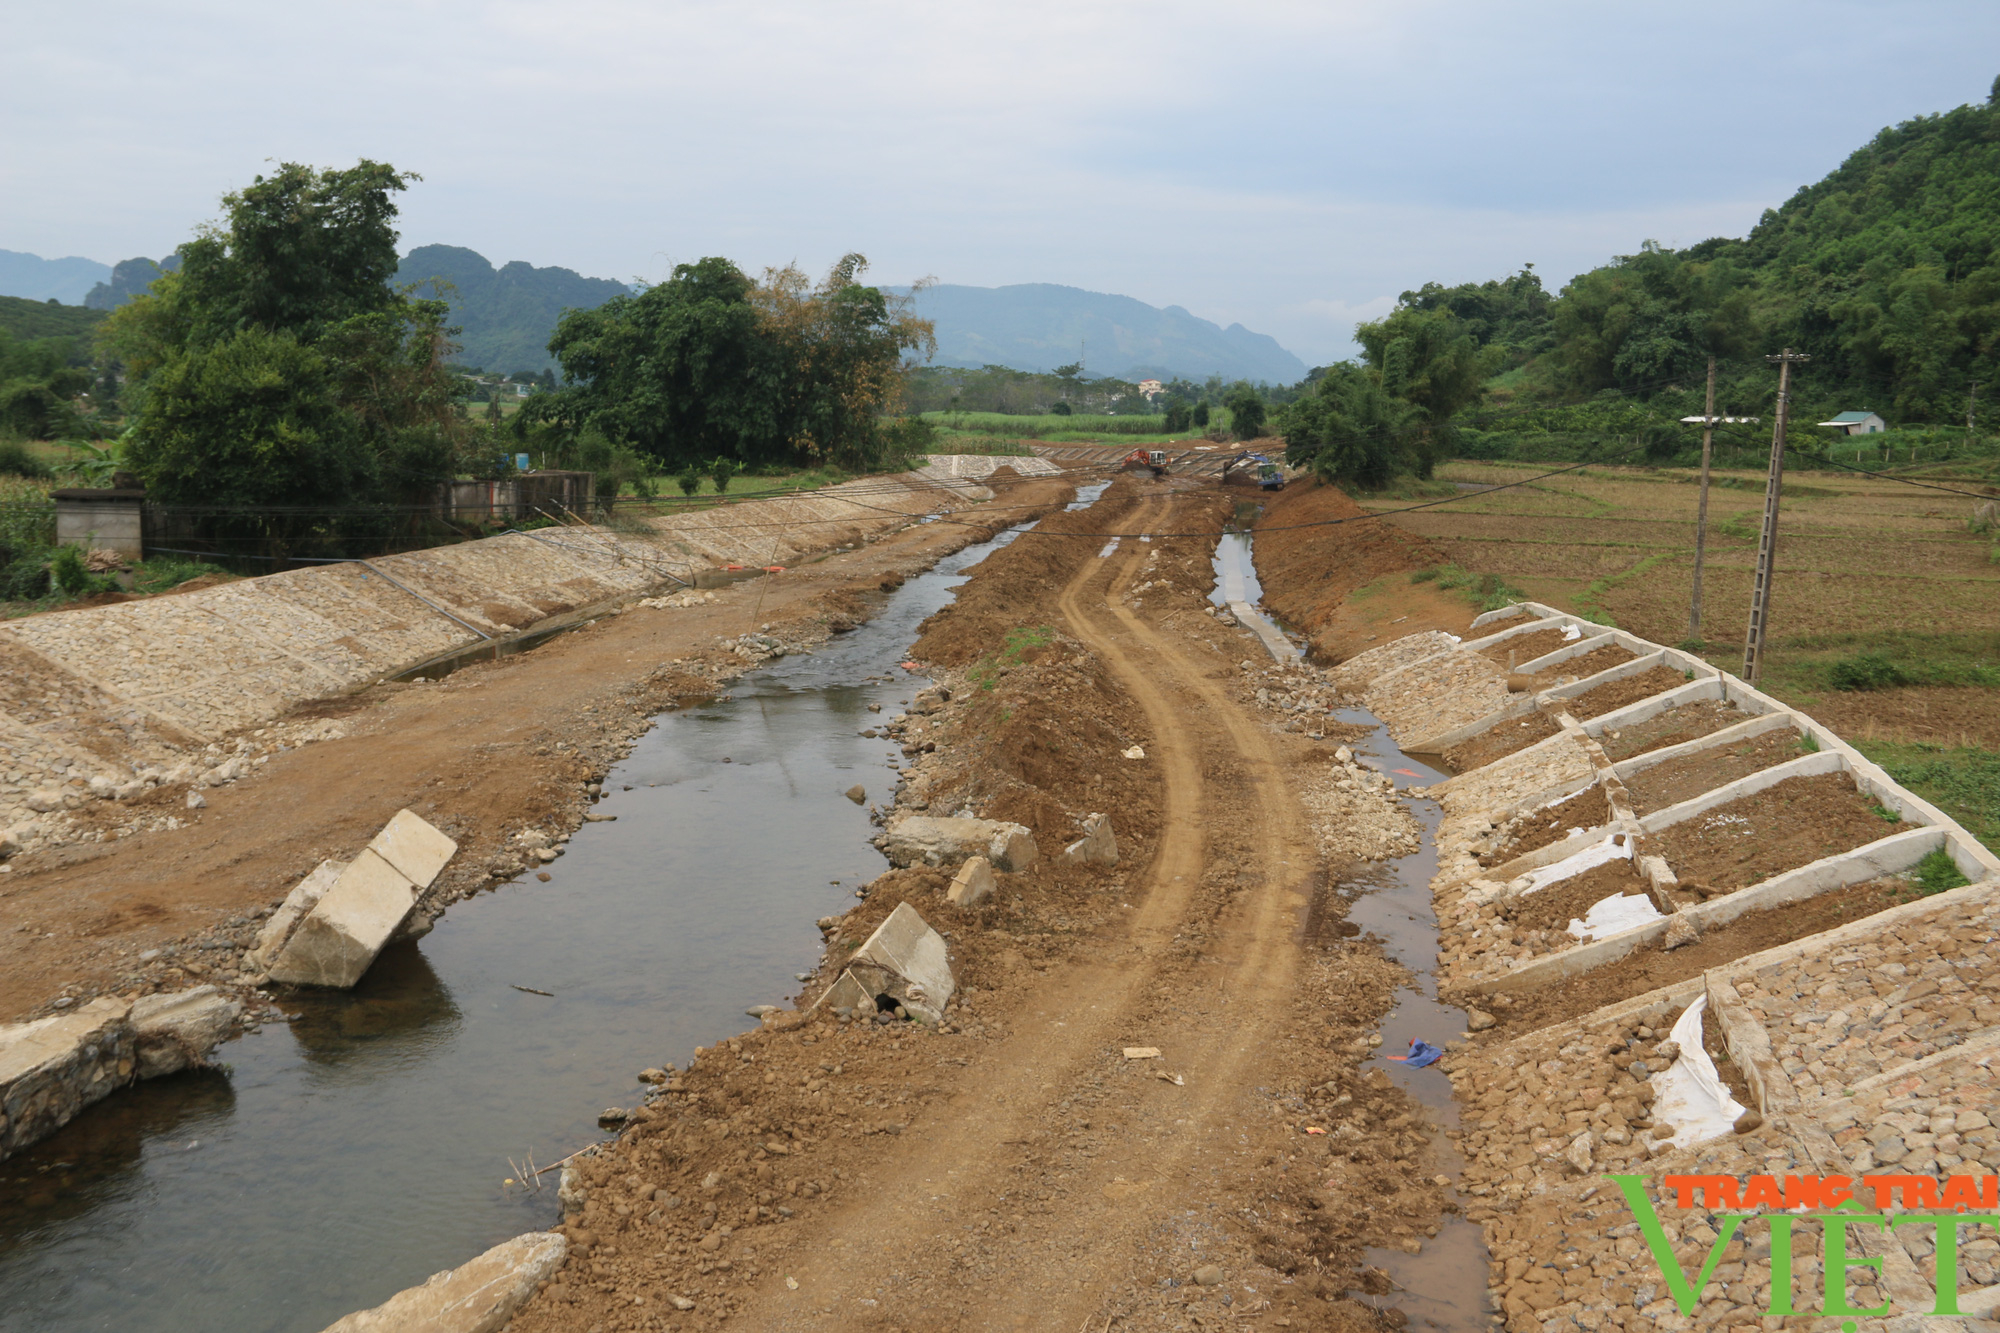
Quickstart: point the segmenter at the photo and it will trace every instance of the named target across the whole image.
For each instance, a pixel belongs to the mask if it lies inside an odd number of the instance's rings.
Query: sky
[[[1121,294],[1270,334],[1311,364],[1350,355],[1352,327],[1426,281],[1485,280],[1532,262],[1551,287],[1650,238],[1675,246],[1747,231],[1764,211],[1823,175],[1885,125],[1986,98],[2000,67],[2000,6],[1989,0],[1452,3],[1447,0],[982,3],[566,0],[564,4],[190,0],[164,5],[23,0],[7,7],[8,78],[0,83],[0,249],[103,260],[161,255],[219,213],[219,197],[281,160],[342,167],[367,156],[423,175],[401,200],[403,248],[441,242],[601,277],[658,280],[676,263],[718,253],[751,270],[794,261],[815,272],[858,249],[879,282],[1058,283]]]

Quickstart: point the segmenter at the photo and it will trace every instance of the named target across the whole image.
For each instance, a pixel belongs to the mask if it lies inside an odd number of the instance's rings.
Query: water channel
[[[528,877],[454,907],[425,940],[388,951],[352,993],[287,997],[282,1006],[295,1017],[223,1047],[224,1070],[171,1076],[123,1092],[35,1147],[0,1164],[0,1329],[8,1333],[197,1328],[207,1333],[312,1333],[513,1235],[557,1221],[555,1194],[505,1187],[510,1158],[547,1163],[602,1137],[597,1112],[639,1100],[638,1071],[745,1028],[747,1004],[784,1002],[819,957],[818,917],[840,910],[886,863],[870,844],[867,812],[840,794],[858,782],[880,800],[895,784],[895,743],[857,734],[896,712],[917,685],[899,666],[920,621],[950,601],[967,568],[1016,533],[962,551],[895,591],[877,618],[811,655],[779,659],[738,680],[729,698],[665,717],[610,774],[599,810],[619,818],[580,827],[545,884]]]

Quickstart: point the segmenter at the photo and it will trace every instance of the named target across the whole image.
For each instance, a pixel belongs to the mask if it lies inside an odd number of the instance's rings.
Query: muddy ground
[[[1369,1246],[1419,1250],[1449,1205],[1424,1112],[1377,1071],[1363,1074],[1373,1031],[1406,973],[1350,928],[1304,792],[1326,779],[1345,731],[1308,726],[1279,704],[1305,684],[1274,669],[1251,635],[1208,614],[1209,553],[1232,507],[1211,487],[1129,477],[1089,510],[1059,516],[987,560],[913,648],[952,694],[943,711],[926,717],[904,795],[932,812],[1015,818],[1035,829],[1044,859],[969,909],[944,903],[945,870],[889,871],[851,913],[823,922],[834,961],[903,901],[947,934],[962,991],[941,1026],[847,1021],[790,1008],[679,1070],[612,1147],[578,1161],[571,1258],[511,1327],[520,1332],[695,1328],[928,1330],[1239,1327],[1400,1328],[1391,1282],[1367,1262]],[[1053,855],[1091,811],[1110,813],[1121,853],[1115,867],[1068,866]],[[1409,817],[1381,794],[1339,806],[1343,822],[1379,828],[1388,847]],[[1123,543],[1106,556],[1104,532],[1201,534]]]

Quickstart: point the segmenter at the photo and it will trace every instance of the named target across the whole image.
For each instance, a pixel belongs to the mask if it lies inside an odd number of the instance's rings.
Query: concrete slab
[[[256,944],[244,956],[244,969],[253,973],[267,973],[297,925],[320,901],[346,868],[349,862],[328,859],[323,861],[292,890],[260,931]]]
[[[559,1233],[535,1231],[500,1243],[460,1267],[436,1274],[421,1286],[402,1291],[381,1306],[349,1315],[329,1326],[323,1333],[499,1333],[536,1290],[537,1285],[554,1274],[567,1255],[567,1239]]]
[[[227,1035],[243,1005],[223,995],[215,986],[204,985],[183,992],[145,996],[132,1004],[130,1021],[134,1030],[139,1079],[157,1077],[204,1063],[215,1046]]]
[[[850,959],[844,975],[816,1006],[850,1007],[872,1012],[877,1006],[877,998],[885,995],[926,1021],[938,1022],[956,989],[945,940],[907,903],[900,904]]]
[[[1019,824],[978,819],[905,816],[892,821],[884,832],[883,850],[894,866],[903,867],[920,864],[939,865],[956,863],[974,855],[984,855],[994,868],[1018,874],[1040,859],[1031,831]]]
[[[1298,646],[1290,640],[1264,615],[1253,606],[1243,601],[1229,601],[1228,608],[1242,624],[1257,636],[1273,659],[1281,663],[1294,661],[1302,656]]]
[[[369,848],[404,876],[419,891],[427,889],[458,848],[454,841],[408,809],[402,809],[397,813],[369,844]]]
[[[28,1023],[0,1027],[0,1158],[55,1131],[80,1111],[131,1080],[136,1066],[129,1003],[107,997],[95,1000],[72,1013],[61,1014]]]
[[[271,980],[292,984],[342,988],[354,986],[414,908],[416,891],[411,881],[372,849],[364,849],[299,925],[270,970]]]

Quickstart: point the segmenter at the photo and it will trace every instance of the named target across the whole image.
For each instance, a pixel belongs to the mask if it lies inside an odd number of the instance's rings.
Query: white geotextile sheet
[[[1650,1081],[1656,1093],[1651,1113],[1653,1122],[1671,1124],[1675,1131],[1672,1142],[1676,1148],[1691,1147],[1732,1132],[1736,1121],[1747,1109],[1735,1101],[1721,1081],[1703,1046],[1702,1021],[1707,996],[1698,996],[1674,1024],[1669,1037],[1679,1045],[1679,1054],[1670,1068],[1652,1075]]]
[[[1523,877],[1528,883],[1519,890],[1522,894],[1530,894],[1546,888],[1553,884],[1617,859],[1630,859],[1631,850],[1623,833],[1608,835],[1604,840],[1553,864],[1531,872]]]
[[[1612,895],[1593,904],[1581,920],[1572,919],[1567,929],[1570,934],[1580,940],[1600,939],[1662,919],[1664,915],[1655,908],[1649,897],[1643,894],[1629,895],[1621,893]]]

